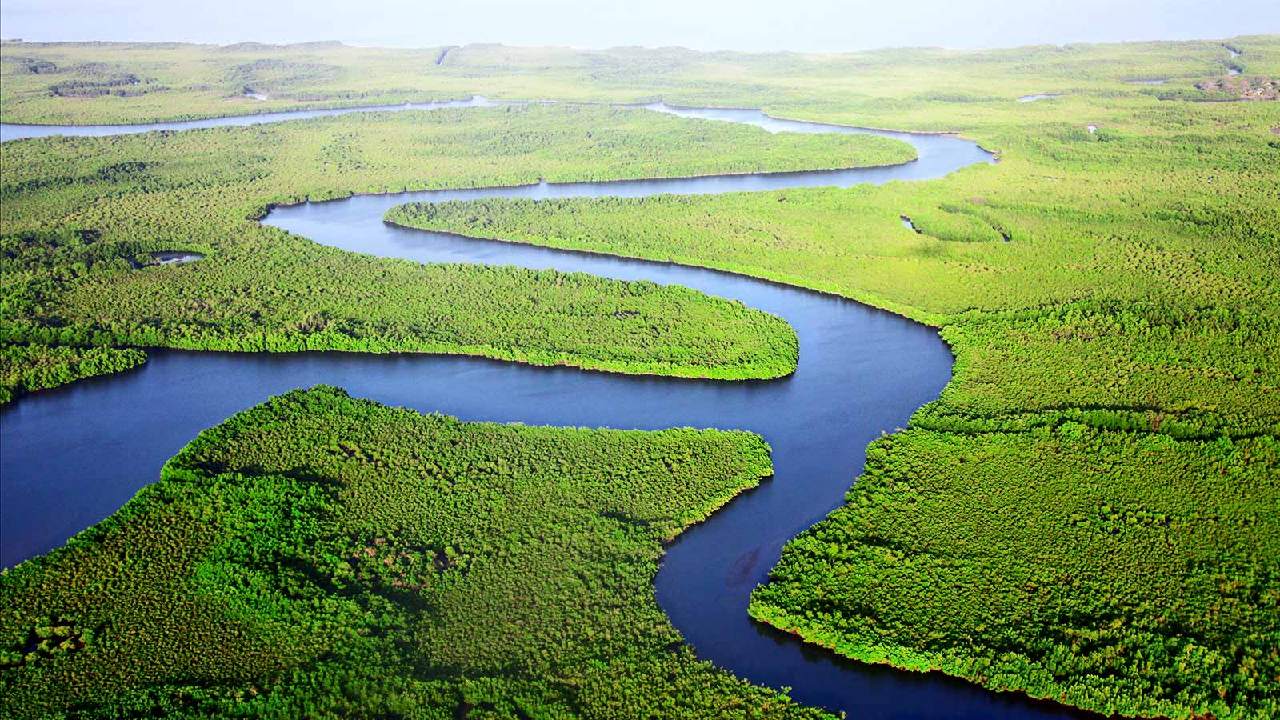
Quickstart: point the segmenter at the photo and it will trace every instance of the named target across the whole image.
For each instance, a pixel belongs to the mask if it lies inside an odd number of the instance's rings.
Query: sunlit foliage
[[[955,378],[939,400],[916,413],[910,430],[876,444],[847,506],[795,542],[751,607],[754,615],[856,659],[956,674],[994,688],[1024,691],[1109,713],[1266,718],[1278,712],[1277,426],[1280,418],[1280,242],[1276,169],[1280,154],[1280,103],[1221,101],[1229,67],[1255,87],[1280,75],[1280,37],[1260,36],[1209,42],[1050,46],[977,52],[913,49],[817,56],[622,49],[594,52],[478,46],[413,53],[336,47],[120,46],[112,68],[79,67],[104,52],[91,46],[4,44],[4,118],[83,122],[216,115],[287,106],[488,95],[763,107],[778,115],[860,125],[962,132],[1001,154],[999,165],[970,168],[938,182],[637,201],[492,202],[399,210],[396,221],[520,241],[712,266],[845,295],[939,326],[956,354]],[[138,91],[59,99],[49,88],[64,81],[104,82],[133,73]],[[334,142],[333,170],[377,190],[385,168],[369,175]],[[264,102],[242,97],[245,71],[277,93]],[[25,619],[19,633],[65,620],[47,614]],[[266,56],[279,62],[237,70]],[[1018,103],[1032,93],[1055,98]]]
[[[912,429],[871,445],[865,471],[842,509],[791,542],[767,584],[753,594],[752,616],[851,657],[923,671],[939,669],[1000,690],[1019,690],[1108,714],[1175,717],[1270,718],[1280,712],[1280,519],[1276,512],[1280,489],[1280,443],[1272,436],[1233,440],[1176,441],[1164,435],[1096,431],[1075,421],[1022,433],[966,434]]]
[[[221,47],[181,44],[3,42],[0,46],[0,114],[6,122],[109,123],[233,115],[311,107],[347,106],[468,97],[477,93],[500,98],[627,102],[665,101],[695,105],[765,107],[792,114],[792,108],[856,104],[865,124],[938,129],[926,109],[938,106],[963,114],[987,113],[1025,95],[1103,93],[1110,97],[1206,97],[1195,85],[1238,67],[1245,77],[1280,77],[1280,40],[1275,36],[1254,36],[1215,41],[1053,45],[974,51],[916,48],[833,54],[698,52],[681,48],[582,50],[476,44],[451,48],[395,49],[347,47],[334,42],[281,46],[245,43]],[[63,98],[53,90],[71,84],[96,91]],[[1040,112],[1035,106],[1054,103],[1026,103],[1021,111]],[[1244,52],[1231,59],[1225,44]]]
[[[952,383],[912,419],[912,429],[876,446],[847,506],[788,547],[771,583],[755,594],[752,615],[853,658],[919,670],[938,669],[1002,690],[1018,690],[1111,714],[1263,718],[1277,713],[1280,691],[1276,597],[1280,594],[1277,434],[1280,430],[1280,211],[1275,168],[1280,156],[1280,107],[1274,103],[1200,103],[1160,99],[1154,85],[1111,91],[1109,59],[1124,51],[1172,76],[1194,76],[1202,67],[1126,47],[1060,51],[1078,77],[1034,88],[1069,94],[1031,104],[1003,99],[1015,70],[993,58],[976,97],[902,101],[841,95],[784,103],[787,113],[826,121],[957,129],[1000,154],[999,164],[968,168],[940,181],[709,196],[547,201],[502,200],[397,208],[388,218],[415,227],[720,268],[846,295],[940,326],[957,357]],[[1267,63],[1268,41],[1242,43],[1248,63]],[[965,63],[924,64],[944,76]],[[1051,72],[1038,64],[1023,66],[1030,75]]]
[[[206,717],[211,714],[257,717],[429,718],[634,717],[819,717],[774,691],[758,688],[695,658],[654,601],[652,581],[664,543],[770,473],[768,446],[757,436],[741,432],[678,430],[651,432],[547,428],[466,423],[352,399],[336,388],[320,388],[283,395],[205,432],[166,465],[161,478],[106,521],[78,535],[65,547],[0,574],[0,713],[6,717]]]
[[[15,397],[31,391],[59,386],[83,378],[120,372],[137,366],[146,361],[146,354],[140,350],[103,347],[80,348],[61,346],[0,344],[0,403],[7,403]]]
[[[754,128],[668,117],[645,111],[589,107],[529,107],[352,116],[270,126],[93,139],[53,139],[6,142],[0,214],[4,341],[45,344],[159,346],[221,350],[336,350],[464,353],[542,364],[566,364],[611,371],[729,379],[778,377],[794,371],[796,360],[795,333],[776,317],[685,289],[551,272],[420,264],[356,256],[260,226],[255,222],[271,204],[407,189],[772,170],[899,161],[913,156],[910,146],[882,139],[773,136]],[[194,250],[205,258],[182,266],[153,266],[149,251]]]

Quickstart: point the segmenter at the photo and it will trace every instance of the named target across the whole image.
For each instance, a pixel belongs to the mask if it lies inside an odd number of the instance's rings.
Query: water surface
[[[426,110],[457,107],[486,107],[491,103],[480,95],[468,99],[432,102],[285,111],[192,120],[129,124],[83,125],[57,125],[0,123],[0,142],[26,138],[60,136],[95,137],[143,133],[157,131],[175,131],[219,127],[238,127],[375,111]],[[257,94],[245,94],[256,100],[266,100],[268,96]]]
[[[200,431],[281,391],[323,383],[342,386],[357,397],[475,420],[643,429],[679,426],[741,428],[761,433],[772,447],[776,476],[680,536],[670,548],[655,581],[658,601],[700,656],[755,682],[791,689],[795,700],[849,712],[851,718],[1056,718],[1077,716],[1073,711],[994,693],[951,679],[854,664],[750,621],[746,613],[751,588],[765,580],[786,541],[834,509],[863,464],[866,443],[905,424],[912,411],[935,397],[950,376],[951,354],[932,329],[841,298],[710,270],[546,249],[400,228],[381,222],[385,211],[396,204],[492,197],[636,197],[662,193],[713,193],[932,178],[992,157],[958,137],[876,132],[910,141],[919,151],[919,161],[889,168],[678,179],[553,184],[363,196],[275,209],[264,222],[351,251],[423,261],[507,264],[685,285],[777,314],[793,325],[801,342],[798,372],[778,381],[729,383],[626,376],[447,356],[305,353],[285,355],[156,351],[142,369],[25,397],[3,411],[0,498],[4,566],[58,546],[76,532],[107,516],[158,475],[161,464]],[[772,119],[756,111],[654,107],[650,109],[686,116],[750,123],[774,132],[871,132],[866,130]]]

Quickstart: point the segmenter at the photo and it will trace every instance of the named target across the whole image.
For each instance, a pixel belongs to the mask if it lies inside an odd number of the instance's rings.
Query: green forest
[[[10,718],[209,717],[417,718],[566,717],[821,717],[773,691],[751,685],[694,657],[653,599],[652,581],[663,544],[772,472],[766,444],[755,434],[714,430],[612,431],[468,423],[353,399],[337,388],[319,387],[274,398],[203,433],[165,465],[162,476],[109,519],[75,537],[67,546],[0,574],[0,714]]]
[[[1103,713],[1143,717],[1270,718],[1280,711],[1278,692],[1280,523],[1275,522],[1280,488],[1280,442],[1272,435],[1236,439],[1176,440],[1162,433],[1106,432],[1074,420],[1022,432],[968,433],[914,428],[878,441],[869,448],[867,463],[845,506],[791,542],[767,584],[753,594],[751,616],[855,659],[921,671],[940,670],[1000,690],[1015,690]]]
[[[1107,714],[1263,718],[1280,713],[1280,467],[1274,450],[1280,424],[1280,198],[1274,167],[1280,158],[1280,108],[1274,103],[1207,103],[1161,99],[1144,87],[1119,97],[1100,87],[1052,101],[975,109],[968,103],[934,101],[920,111],[998,151],[999,164],[966,168],[940,181],[706,196],[544,201],[498,200],[397,207],[387,217],[398,224],[492,238],[712,267],[845,295],[939,327],[956,356],[953,379],[938,400],[917,412],[909,429],[876,446],[845,507],[788,546],[771,582],[753,596],[752,616],[858,660],[958,675],[998,690],[1018,690]],[[863,113],[815,107],[798,115],[822,120],[865,122]]]
[[[560,364],[620,372],[728,379],[780,377],[794,371],[797,351],[794,331],[774,316],[688,290],[559,273],[385,260],[328,248],[256,223],[270,206],[370,192],[773,170],[902,162],[915,156],[907,144],[881,138],[771,135],[755,128],[678,119],[641,110],[536,106],[348,116],[277,125],[98,138],[22,140],[5,144],[0,216],[0,339],[6,344],[56,345],[80,348],[118,346],[261,351],[329,350],[468,354],[547,365]],[[5,353],[5,393],[33,389],[19,364],[37,352],[13,351]],[[202,253],[199,262],[160,266],[147,253],[177,250]],[[41,387],[90,373],[69,370],[43,374]]]
[[[85,378],[128,370],[146,361],[145,352],[136,349],[99,346],[85,347],[33,344],[6,344],[0,345],[0,403],[10,402],[14,397],[36,390],[52,388]]]
[[[1049,45],[969,51],[934,48],[896,48],[835,54],[702,52],[682,48],[581,50],[564,47],[516,47],[481,43],[443,48],[399,49],[357,47],[335,43],[201,45],[178,43],[54,43],[0,42],[0,120],[17,123],[130,123],[226,116],[309,108],[354,106],[468,98],[475,94],[504,99],[642,103],[661,99],[674,104],[731,107],[762,107],[779,115],[856,111],[859,124],[919,130],[957,129],[1028,94],[1056,94],[1071,104],[1083,96],[1110,98],[1140,97],[1188,101],[1232,99],[1231,88],[1214,85],[1233,67],[1254,85],[1264,85],[1280,72],[1280,39],[1274,34],[1220,40]],[[1052,102],[1020,104],[1019,112],[1040,113]],[[1244,52],[1231,58],[1225,45]]]
[[[131,122],[464,97],[759,107],[779,117],[964,135],[1000,157],[937,180],[706,196],[402,205],[386,217],[397,225],[715,268],[845,296],[936,327],[956,357],[951,383],[904,428],[875,442],[844,506],[792,541],[751,604],[751,617],[857,661],[935,672],[1112,716],[1263,720],[1280,715],[1280,106],[1266,91],[1280,79],[1280,35],[1187,42],[1049,45],[1001,50],[897,49],[830,55],[469,46],[405,51],[306,43],[298,46],[0,43],[0,117],[6,122]],[[0,574],[5,649],[0,698],[17,713],[124,717],[143,713],[413,717],[757,717],[806,713],[780,696],[697,662],[653,601],[652,578],[662,543],[768,473],[767,449],[752,435],[681,430],[655,434],[475,425],[374,406],[325,389],[278,398],[202,435],[124,510],[56,552]],[[728,379],[777,378],[796,369],[796,335],[780,318],[685,289],[507,268],[425,265],[353,255],[257,224],[271,204],[407,189],[894,164],[912,159],[909,146],[875,137],[789,135],[600,106],[561,105],[355,115],[247,128],[4,143],[0,214],[0,398],[138,365],[146,348],[451,352],[610,371]],[[148,253],[177,249],[206,255],[187,265],[155,266]]]

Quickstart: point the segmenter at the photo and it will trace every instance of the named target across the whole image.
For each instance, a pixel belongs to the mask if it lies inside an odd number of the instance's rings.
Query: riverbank
[[[398,173],[406,186],[522,185],[541,178],[703,176],[789,169],[830,162],[834,154],[852,165],[907,161],[915,154],[908,145],[877,137],[822,138],[768,135],[757,130],[685,121],[639,110],[530,106],[488,110],[442,109],[409,117],[386,114],[349,116],[305,124],[128,136],[118,140],[15,144],[5,150],[13,196],[6,201],[7,296],[48,316],[41,320],[16,311],[4,328],[9,342],[231,350],[465,353],[547,365],[565,365],[624,373],[719,379],[766,379],[786,376],[796,368],[795,335],[784,323],[755,311],[673,287],[631,286],[557,274],[440,266],[429,268],[345,256],[260,228],[251,220],[275,204],[388,190]],[[55,162],[79,174],[60,183],[91,188],[103,198],[91,212],[115,219],[88,233],[39,234],[81,211],[82,205],[59,202],[41,168]],[[508,142],[501,163],[456,148],[480,146],[512,124],[541,137],[527,146],[523,162],[512,162]],[[418,175],[421,159],[397,157],[385,144],[389,135],[434,147],[441,171],[428,183]],[[134,258],[174,249],[201,254],[201,263],[129,273]],[[273,134],[268,145],[278,158],[241,158],[241,134]],[[361,144],[326,155],[325,138],[356,131]],[[57,275],[59,267],[78,261],[93,269],[90,273]],[[651,156],[647,138],[656,133],[665,138],[662,157]],[[197,152],[208,159],[215,146],[225,163],[189,164]],[[107,155],[80,157],[84,143],[96,143]],[[599,314],[574,310],[589,297]],[[279,295],[282,277],[299,292]],[[92,227],[99,222],[90,216],[76,221]]]
[[[990,55],[980,54],[981,83],[967,85],[973,66],[908,51],[882,73],[804,67],[805,83],[823,85],[822,97],[772,97],[777,113],[848,123],[957,128],[1004,151],[1000,168],[973,168],[936,183],[840,191],[811,189],[636,203],[649,213],[642,225],[621,211],[602,224],[608,202],[579,205],[572,241],[632,249],[640,241],[685,249],[702,264],[744,262],[751,268],[800,274],[805,284],[832,283],[853,297],[874,297],[941,318],[957,356],[956,379],[894,442],[876,445],[869,468],[892,481],[848,496],[850,507],[797,543],[783,564],[815,571],[787,577],[786,609],[827,619],[810,633],[840,633],[843,647],[902,653],[958,647],[975,680],[995,687],[1041,687],[1045,671],[1070,689],[1070,700],[1118,710],[1168,701],[1221,716],[1266,715],[1274,694],[1268,655],[1248,640],[1275,634],[1260,599],[1271,593],[1273,518],[1249,504],[1269,502],[1272,458],[1251,443],[1275,432],[1275,281],[1269,230],[1280,225],[1269,202],[1273,118],[1267,105],[1158,103],[1154,90],[1115,87],[1132,76],[1189,78],[1221,72],[1221,48],[1191,43],[1089,48],[1052,62],[1071,78],[1003,77]],[[903,427],[905,420],[877,406],[912,399],[930,383],[874,374],[822,384],[823,393],[795,396],[793,408],[815,407],[803,427],[840,429],[839,435],[774,443],[783,491],[765,487],[730,504],[711,521],[678,540],[656,582],[665,608],[701,652],[731,658],[734,669],[760,681],[787,685],[786,669],[801,667],[806,699],[831,706],[892,707],[912,717],[958,706],[947,688],[889,673],[895,693],[877,694],[874,671],[821,670],[791,645],[756,651],[750,622],[727,629],[705,614],[738,615],[737,603],[777,557],[773,524],[785,509],[803,526],[836,505],[846,478],[832,477],[833,468],[857,468],[865,429]],[[507,250],[389,228],[373,234],[367,251],[422,258],[516,258],[533,263],[588,262],[517,246]],[[975,471],[998,470],[981,488],[1003,504],[973,502],[960,513],[928,507],[934,531],[965,544],[885,543],[882,525],[928,498],[962,497]],[[875,321],[852,332],[825,312],[797,325],[803,346],[832,349],[831,365],[861,365],[877,358],[848,358],[849,349],[876,343]],[[910,233],[897,218],[923,213],[1004,230],[1009,242],[966,242]],[[1243,506],[1208,518],[1186,512],[1185,477],[1208,482],[1216,468],[1245,481],[1211,489],[1216,504],[1243,497]],[[361,249],[347,226],[325,227],[338,205],[291,208],[298,229],[327,243]],[[800,417],[753,393],[810,388],[804,354],[797,374],[783,383],[737,388],[791,422]],[[531,389],[507,418],[549,413],[547,396]],[[1069,586],[1037,573],[1065,564],[1099,579]],[[1018,106],[1008,98],[1035,89],[1071,91],[1057,102]],[[876,593],[853,581],[827,589],[827,577],[899,582],[900,593]],[[863,625],[863,613],[896,618],[891,645]],[[627,402],[630,422],[670,419],[648,404]],[[566,399],[549,422],[570,423],[590,412]],[[1023,654],[1011,657],[1002,627],[1025,628]],[[1251,68],[1266,69],[1265,38],[1247,41]],[[1040,563],[1040,543],[1055,552],[1092,546],[1097,551]],[[720,94],[720,104],[738,104],[769,87]],[[621,262],[607,267],[620,274],[673,271]],[[807,545],[817,536],[838,538],[814,561]],[[566,398],[589,398],[594,386],[557,385]],[[972,594],[935,602],[937,587],[971,588]],[[1007,65],[1021,68],[1041,51],[1008,52]],[[758,307],[777,308],[791,296],[774,287]],[[1011,562],[990,563],[1010,546],[1030,548]],[[670,408],[695,419],[710,411],[697,404]],[[819,587],[840,606],[809,606]],[[497,223],[503,214],[489,211],[466,224]],[[1176,483],[1156,471],[1170,466],[1185,471]],[[1112,587],[1124,587],[1128,603],[1108,600]],[[1090,624],[1119,618],[1123,633]],[[893,526],[918,541],[917,528],[903,521]],[[536,217],[526,232],[536,237],[548,220]],[[700,272],[687,271],[680,281],[709,282]],[[850,432],[846,412],[866,419]],[[954,559],[935,574],[934,557]],[[1134,550],[1166,542],[1158,554]],[[1204,568],[1226,568],[1222,582]],[[1219,536],[1193,543],[1208,528]]]
[[[956,355],[955,376],[939,399],[914,414],[909,428],[871,447],[866,477],[851,489],[846,506],[796,539],[752,607],[753,615],[859,660],[953,673],[996,690],[1028,692],[1109,714],[1268,717],[1279,700],[1266,640],[1280,631],[1265,597],[1273,590],[1276,486],[1280,367],[1268,349],[1280,336],[1271,252],[1280,218],[1262,198],[1270,192],[1268,148],[1275,116],[1270,107],[1182,105],[1168,125],[1150,122],[1126,100],[1112,108],[1072,96],[1053,106],[1048,120],[994,114],[970,132],[998,141],[1004,160],[998,168],[972,167],[934,183],[861,188],[854,192],[817,188],[712,197],[465,203],[441,207],[423,227],[549,246],[669,260],[797,282],[935,321]],[[901,216],[955,220],[947,231],[903,227]],[[1216,669],[1189,673],[1179,657],[1206,657],[1200,665]],[[1087,112],[1096,129],[1091,133],[1075,116]],[[853,113],[815,116],[849,122]]]
[[[10,718],[38,718],[72,709],[91,714],[120,707],[166,715],[385,713],[424,718],[480,710],[518,714],[589,712],[605,717],[676,711],[688,717],[740,702],[764,709],[768,718],[824,718],[771,690],[751,685],[692,656],[652,599],[651,582],[662,542],[770,474],[768,446],[754,434],[718,430],[634,432],[466,423],[352,399],[340,390],[322,387],[281,395],[205,431],[167,463],[160,478],[104,522],[77,536],[64,548],[0,574],[0,706]]]

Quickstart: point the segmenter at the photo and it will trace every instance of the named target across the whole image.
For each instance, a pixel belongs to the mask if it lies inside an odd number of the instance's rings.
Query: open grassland
[[[750,685],[695,658],[654,601],[652,583],[663,543],[771,473],[767,444],[751,433],[683,429],[653,432],[570,429],[466,423],[351,399],[338,389],[318,388],[278,397],[203,433],[166,465],[160,478],[109,519],[79,535],[68,546],[0,574],[0,713],[7,717],[282,717],[407,718],[570,717],[819,717],[772,691]]]
[[[718,173],[896,162],[914,157],[909,145],[884,139],[773,136],[754,128],[673,118],[646,111],[585,107],[529,107],[348,116],[270,126],[100,138],[30,140],[5,143],[0,215],[3,318],[0,333],[6,343],[266,351],[332,350],[463,353],[542,364],[566,364],[611,371],[729,379],[783,376],[795,370],[795,334],[783,321],[747,307],[677,287],[612,281],[579,274],[404,262],[354,255],[257,225],[269,205],[341,197],[357,192]],[[183,265],[156,265],[148,253],[165,250],[202,252],[204,259]]]
[[[998,165],[971,167],[936,182],[695,197],[547,201],[504,200],[395,208],[388,219],[406,225],[553,246],[709,266],[850,296],[938,326],[956,354],[955,376],[939,400],[918,411],[909,429],[876,444],[846,506],[789,545],[771,581],[753,596],[753,616],[855,659],[954,674],[999,690],[1017,690],[1109,714],[1265,718],[1280,714],[1280,371],[1280,200],[1280,106],[1273,102],[1202,102],[1162,99],[1153,87],[1113,88],[1118,53],[1155,66],[1148,73],[1190,77],[1205,71],[1192,44],[1181,64],[1141,46],[1062,52],[1061,83],[1022,87],[1069,94],[1029,103],[827,96],[785,114],[824,121],[957,129],[1001,154]],[[975,95],[1008,93],[1005,77],[1020,70],[993,60],[990,77],[973,77]],[[1240,42],[1246,59],[1270,70],[1276,41]],[[1036,64],[1027,73],[1059,72]]]

